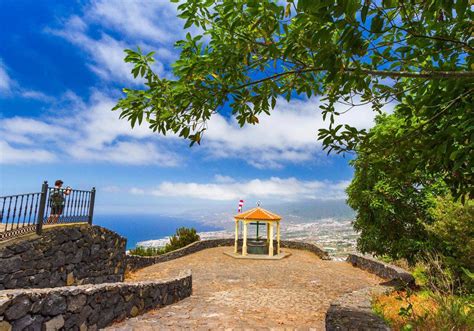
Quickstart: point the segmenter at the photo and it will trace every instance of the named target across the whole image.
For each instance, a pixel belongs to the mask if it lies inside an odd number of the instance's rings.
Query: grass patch
[[[415,292],[408,289],[381,295],[374,298],[372,302],[372,306],[375,313],[381,317],[395,330],[456,330],[463,331],[474,330],[474,297],[472,294],[466,295],[460,295],[448,294],[427,290],[420,290]]]

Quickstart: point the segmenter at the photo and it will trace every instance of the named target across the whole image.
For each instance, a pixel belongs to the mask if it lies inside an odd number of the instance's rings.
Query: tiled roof
[[[281,220],[281,216],[278,215],[259,207],[257,207],[242,213],[235,215],[234,218],[240,220],[259,220],[266,221],[264,220],[276,221]]]

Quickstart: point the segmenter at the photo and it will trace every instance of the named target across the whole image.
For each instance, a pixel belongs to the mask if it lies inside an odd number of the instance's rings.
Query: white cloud
[[[181,155],[188,149],[187,142],[173,135],[164,137],[149,130],[146,123],[131,129],[128,121],[118,119],[119,113],[111,111],[116,102],[114,98],[94,90],[87,103],[72,93],[62,96],[63,106],[54,110],[55,116],[38,119],[22,117],[0,119],[0,134],[6,142],[17,145],[18,152],[24,146],[25,152],[35,146],[48,146],[49,152],[68,156],[69,160],[88,162],[105,162],[134,165],[146,165],[175,166],[187,161]],[[320,162],[328,162],[325,153],[321,153],[321,144],[317,140],[317,130],[328,125],[322,121],[318,100],[314,99],[303,101],[296,100],[289,103],[279,98],[277,105],[271,116],[262,116],[258,125],[247,125],[241,128],[234,119],[227,119],[217,113],[211,120],[201,147],[194,147],[194,155],[208,158],[221,159],[229,158],[240,159],[258,168],[278,168],[290,163],[298,164]],[[338,122],[351,124],[361,128],[368,128],[373,125],[374,114],[368,107],[354,110],[337,118]],[[226,183],[233,179],[225,176],[216,175],[216,183]]]
[[[32,162],[36,162],[40,163],[51,162],[56,161],[56,156],[52,153],[43,149],[39,148],[26,148],[19,149],[12,146],[8,143],[4,141],[0,141],[0,164],[22,164]]]
[[[18,96],[28,99],[33,99],[44,102],[50,102],[54,101],[54,98],[43,93],[39,91],[24,88],[19,86],[19,83],[11,77],[7,71],[7,68],[0,57],[0,95],[11,97]]]
[[[27,99],[32,99],[44,102],[51,102],[55,101],[55,98],[47,95],[44,93],[39,91],[31,90],[21,90],[20,93],[21,96]]]
[[[17,143],[27,145],[33,145],[59,139],[63,136],[68,136],[69,131],[61,127],[54,124],[50,124],[40,120],[22,117],[14,117],[10,118],[7,118],[0,120],[0,132],[3,138],[12,143]]]
[[[294,100],[289,103],[279,97],[276,107],[270,115],[262,115],[259,119],[259,125],[245,125],[242,129],[234,118],[228,119],[219,114],[214,115],[210,121],[202,143],[205,149],[215,158],[241,158],[253,165],[260,168],[280,167],[286,162],[299,163],[317,160],[318,153],[324,155],[321,151],[321,143],[317,141],[318,129],[328,127],[328,123],[323,121],[319,107],[320,101],[316,98],[308,100]],[[337,117],[336,120],[338,124],[350,124],[360,129],[369,128],[374,124],[375,113],[370,109],[370,105],[362,107],[357,107],[350,111]],[[340,105],[338,110],[342,111],[344,107]]]
[[[163,143],[166,139],[150,131],[144,126],[131,129],[128,122],[118,119],[118,113],[110,111],[116,100],[98,92],[94,92],[87,104],[73,98],[70,104],[73,108],[66,115],[39,119],[20,117],[0,119],[0,134],[6,143],[17,144],[16,150],[9,148],[4,152],[14,154],[16,157],[8,157],[10,163],[21,160],[20,153],[25,154],[25,159],[32,150],[48,145],[48,157],[55,153],[62,158],[83,162],[103,162],[134,165],[145,165],[176,166],[182,158],[172,151]],[[45,162],[52,159],[41,154],[37,162]]]
[[[168,1],[110,1],[100,0],[98,1],[93,1],[90,6],[86,11],[85,16],[88,21],[99,22],[104,26],[110,29],[116,30],[129,37],[134,39],[141,38],[155,42],[165,43],[174,42],[177,35],[181,34],[183,25],[177,18],[177,5]]]
[[[91,161],[101,161],[110,163],[114,163],[134,165],[147,165],[151,164],[165,166],[174,166],[178,165],[179,157],[165,150],[162,150],[152,143],[134,142],[118,142],[110,146],[106,146],[99,148],[73,148],[69,153],[74,159],[86,162]]]
[[[231,177],[223,175],[217,174],[214,177],[215,182],[220,183],[231,183],[236,181]]]
[[[132,65],[124,62],[125,53],[124,49],[129,48],[127,44],[121,41],[118,41],[106,34],[102,33],[100,38],[96,39],[89,37],[84,29],[86,24],[81,18],[74,16],[67,21],[65,30],[59,30],[47,29],[47,31],[53,34],[64,38],[70,42],[82,48],[88,55],[91,61],[88,65],[91,70],[104,80],[117,80],[121,82],[129,81],[133,81],[131,74]]]
[[[100,190],[108,193],[119,193],[121,192],[121,188],[119,186],[113,185],[107,185],[109,186],[105,186],[101,188],[100,189]]]
[[[92,1],[85,6],[81,16],[73,15],[66,19],[60,28],[47,28],[46,32],[62,37],[85,51],[89,59],[88,67],[103,80],[125,82],[135,84],[141,84],[140,79],[134,79],[130,72],[133,65],[124,62],[125,55],[124,50],[128,48],[135,49],[139,46],[146,51],[154,50],[156,53],[153,68],[158,75],[169,76],[170,72],[165,71],[165,64],[169,64],[178,57],[174,52],[174,42],[183,35],[183,21],[177,18],[177,5],[164,1],[99,1]],[[120,41],[112,36],[117,34],[121,36]]]
[[[131,194],[140,195],[141,195],[145,194],[145,190],[137,188],[131,188],[130,191]]]
[[[13,84],[12,80],[7,72],[6,68],[4,65],[2,60],[0,58],[0,94],[8,94]]]
[[[304,181],[292,177],[285,178],[272,177],[268,179],[255,179],[238,182],[234,180],[225,182],[217,180],[212,183],[178,182],[163,182],[153,189],[134,188],[129,191],[133,194],[149,194],[161,197],[176,197],[207,200],[224,201],[252,198],[291,201],[296,201],[312,199],[320,199],[324,200],[337,199],[344,199],[345,195],[344,191],[349,182],[345,181],[332,182],[330,181]]]

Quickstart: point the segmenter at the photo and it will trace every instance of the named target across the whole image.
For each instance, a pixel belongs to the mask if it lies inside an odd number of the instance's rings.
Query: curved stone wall
[[[349,254],[346,261],[350,263],[355,267],[365,270],[387,280],[399,283],[401,282],[404,285],[413,286],[415,285],[415,281],[414,277],[410,273],[403,269],[393,265],[385,263],[376,259],[375,258],[358,254]]]
[[[128,317],[134,317],[150,309],[167,305],[174,303],[191,295],[192,291],[192,273],[188,271],[175,278],[154,282],[118,283],[72,286],[43,289],[24,289],[0,291],[0,330],[96,330]]]
[[[281,247],[286,248],[295,249],[306,250],[311,252],[315,254],[323,260],[330,260],[329,254],[321,248],[315,244],[303,241],[296,241],[282,240],[281,243]]]
[[[380,284],[379,286],[370,287],[347,294],[332,302],[326,313],[326,330],[332,331],[335,330],[391,330],[385,321],[374,313],[371,306],[371,301],[373,296],[388,291],[394,291],[394,286],[400,284],[411,286],[415,286],[415,279],[410,273],[403,269],[393,265],[388,264],[371,257],[358,254],[349,254],[346,261],[352,264],[353,266],[374,274],[390,282]]]
[[[45,228],[42,235],[31,234],[0,243],[0,290],[18,288],[40,288],[84,284],[94,284],[106,282],[116,282],[123,281],[125,270],[125,256],[126,239],[111,231],[98,226],[91,226],[87,224],[72,224],[70,225],[61,225]]]
[[[198,241],[182,248],[162,255],[151,257],[146,257],[131,255],[127,255],[127,271],[133,271],[155,264],[164,262],[185,256],[205,249],[223,246],[234,246],[234,238],[224,239],[211,239]],[[280,243],[282,248],[286,248],[307,250],[315,254],[324,260],[330,260],[328,253],[316,245],[311,243],[300,241],[292,241],[284,240]],[[239,240],[239,245],[241,245],[242,240]],[[276,240],[274,246],[276,248]]]

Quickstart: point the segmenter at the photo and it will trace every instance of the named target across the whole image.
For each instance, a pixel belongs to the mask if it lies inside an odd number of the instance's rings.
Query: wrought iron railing
[[[37,234],[41,234],[43,226],[50,224],[84,222],[92,223],[94,209],[95,195],[95,187],[91,191],[62,188],[49,187],[47,182],[45,181],[42,186],[41,192],[30,193],[7,196],[0,197],[0,240],[9,239],[27,233],[36,231]]]

